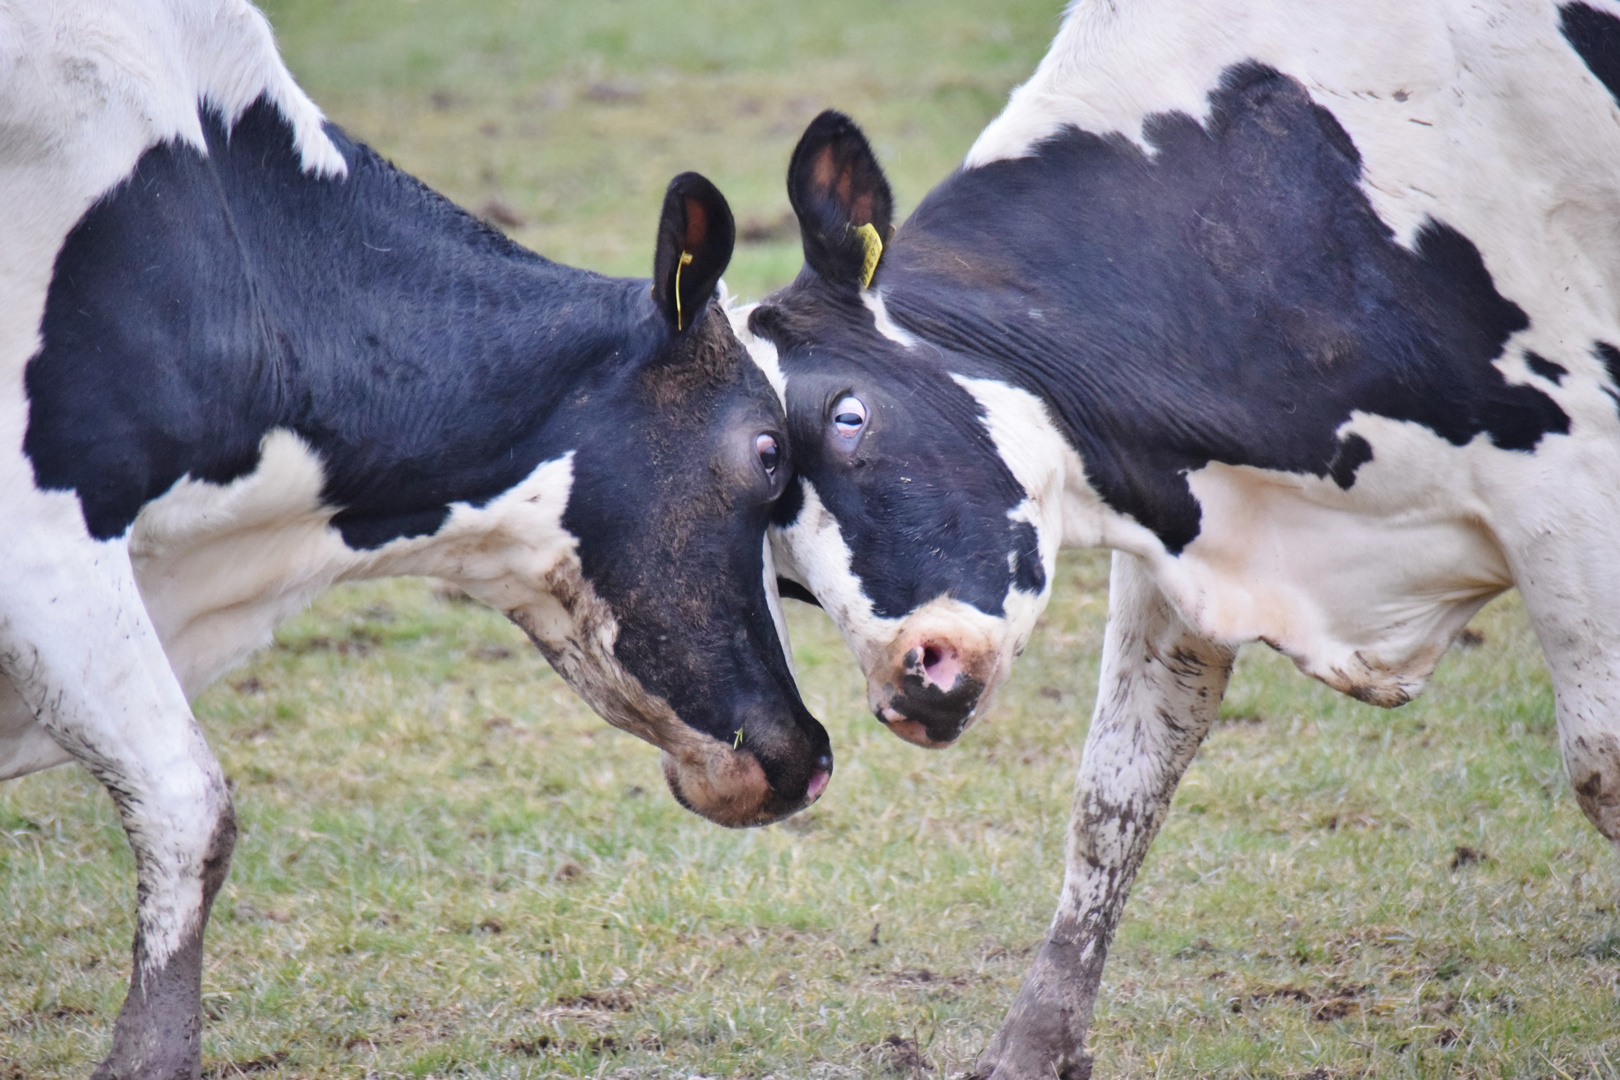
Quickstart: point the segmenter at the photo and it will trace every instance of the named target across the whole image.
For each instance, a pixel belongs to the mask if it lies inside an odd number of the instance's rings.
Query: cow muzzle
[[[902,739],[922,747],[937,748],[951,744],[972,724],[1010,664],[1005,622],[954,601],[936,600],[908,617],[877,663],[868,668],[868,702],[877,718]]]
[[[662,757],[664,776],[674,798],[684,807],[719,825],[734,828],[761,826],[778,821],[813,804],[825,790],[831,779],[833,761],[830,750],[824,750],[810,762],[808,770],[791,770],[789,778],[780,778],[773,784],[759,758],[748,750],[734,748],[709,738],[700,744],[694,739],[672,750],[666,749]],[[802,783],[791,778],[792,773],[803,773]]]

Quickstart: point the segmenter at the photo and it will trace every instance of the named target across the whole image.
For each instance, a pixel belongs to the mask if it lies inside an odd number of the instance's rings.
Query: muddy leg
[[[7,513],[37,516],[4,536],[5,567],[0,576],[0,668],[42,728],[106,787],[117,806],[137,863],[137,920],[130,991],[116,1023],[111,1053],[94,1074],[99,1077],[182,1080],[200,1075],[200,987],[203,932],[212,901],[227,871],[236,825],[220,768],[196,726],[137,591],[123,541],[95,542],[84,536],[75,504],[66,515],[45,495],[18,500]]]
[[[1217,715],[1234,657],[1233,651],[1195,635],[1180,618],[1135,557],[1117,553],[1113,556],[1109,615],[1103,651],[1100,688],[1079,774],[1061,901],[1045,941],[1007,1017],[977,1065],[978,1076],[995,1080],[1077,1080],[1090,1076],[1091,1062],[1083,1048],[1109,945],[1138,868],[1169,807],[1175,788]]]

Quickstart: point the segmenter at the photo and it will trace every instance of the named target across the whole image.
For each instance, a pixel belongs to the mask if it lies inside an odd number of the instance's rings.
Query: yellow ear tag
[[[863,290],[869,288],[883,251],[883,242],[875,228],[870,222],[859,227],[856,232],[863,242],[865,253],[861,274],[861,286]]]
[[[677,331],[684,330],[681,301],[680,282],[681,270],[684,266],[692,263],[694,255],[683,251],[678,262],[674,283],[675,301],[677,312]]]

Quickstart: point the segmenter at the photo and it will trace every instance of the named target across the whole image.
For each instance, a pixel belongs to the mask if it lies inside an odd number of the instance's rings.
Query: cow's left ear
[[[887,180],[861,130],[847,115],[828,109],[811,122],[794,151],[788,172],[788,195],[799,221],[806,262],[819,276],[832,283],[862,289],[869,287],[880,263],[883,247],[892,235],[893,200]]]
[[[690,329],[702,316],[732,255],[735,241],[734,220],[725,198],[711,182],[696,172],[678,174],[669,184],[662,211],[655,253],[653,292],[656,303],[674,331]]]

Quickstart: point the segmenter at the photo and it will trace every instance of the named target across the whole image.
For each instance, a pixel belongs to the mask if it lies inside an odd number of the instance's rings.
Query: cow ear
[[[666,191],[655,251],[653,290],[655,302],[674,331],[685,331],[701,319],[731,257],[735,241],[734,219],[725,198],[709,180],[693,171],[675,176]]]
[[[863,133],[849,117],[829,109],[812,121],[796,147],[789,168],[787,193],[799,221],[805,258],[809,267],[828,282],[860,289],[869,287],[880,263],[883,246],[892,234],[893,201],[889,185]]]

